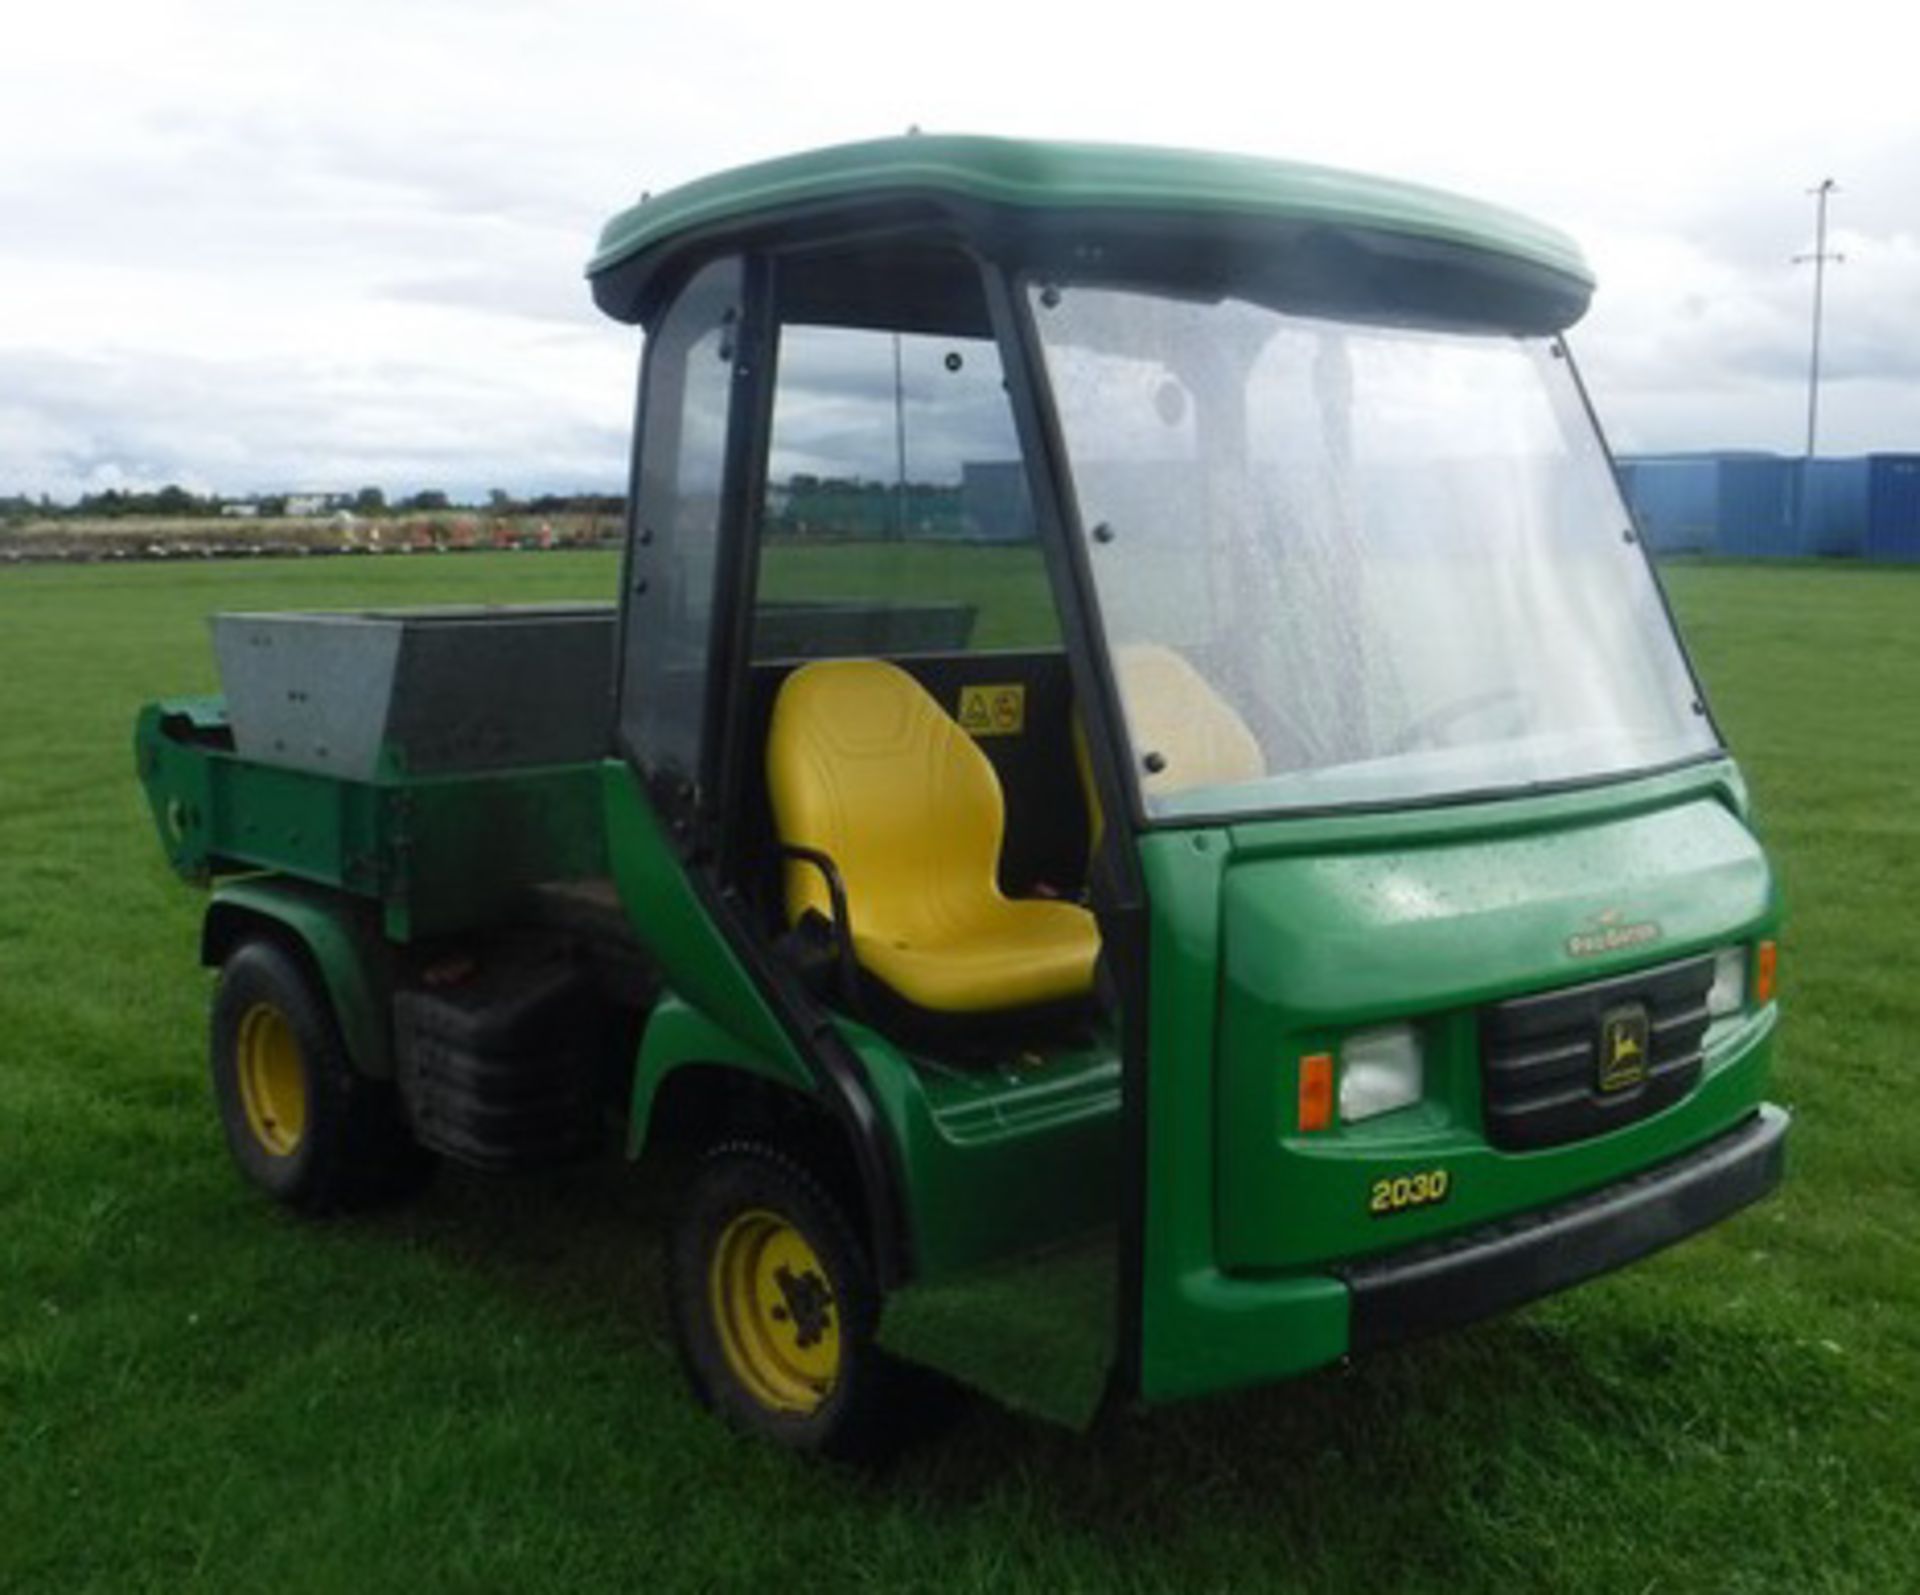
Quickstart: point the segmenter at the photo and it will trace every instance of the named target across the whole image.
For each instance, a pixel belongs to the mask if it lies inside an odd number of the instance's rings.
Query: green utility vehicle
[[[211,889],[200,957],[216,969],[211,1072],[229,1143],[245,1174],[289,1206],[313,1211],[405,1193],[441,1158],[506,1170],[582,1158],[614,1140],[665,1175],[668,1298],[692,1384],[730,1419],[804,1449],[854,1449],[893,1415],[894,1351],[1037,1398],[1164,1400],[1281,1378],[1521,1303],[1650,1253],[1725,1217],[1777,1184],[1788,1116],[1764,1100],[1774,1029],[1776,889],[1747,804],[1622,500],[1562,334],[1588,306],[1590,275],[1565,237],[1506,212],[1409,186],[1305,167],[1179,152],[918,135],[773,160],[648,199],[610,222],[588,272],[598,306],[647,334],[618,605],[216,617],[225,699],[153,703],[138,719],[137,764],[173,867]]]

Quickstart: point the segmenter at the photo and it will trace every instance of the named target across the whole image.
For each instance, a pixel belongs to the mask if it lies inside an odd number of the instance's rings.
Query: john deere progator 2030
[[[1776,891],[1746,799],[1636,535],[1562,335],[1588,306],[1590,275],[1566,238],[1507,212],[1401,184],[1278,163],[1180,152],[918,136],[808,153],[693,182],[614,218],[589,268],[596,303],[646,333],[618,605],[216,617],[225,700],[155,702],[138,720],[138,765],[173,866],[211,888],[200,957],[219,971],[210,1042],[215,1096],[239,1167],[280,1202],[313,1212],[407,1193],[439,1157],[502,1170],[553,1164],[619,1141],[671,1183],[666,1289],[694,1389],[733,1420],[797,1448],[855,1450],[889,1420],[894,1347],[984,1382],[1080,1360],[1042,1395],[1157,1401],[1281,1378],[1528,1301],[1680,1240],[1765,1194],[1780,1177],[1787,1114],[1764,1100],[1774,1029]]]

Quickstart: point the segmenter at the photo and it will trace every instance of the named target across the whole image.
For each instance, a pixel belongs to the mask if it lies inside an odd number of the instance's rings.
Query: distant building
[[[962,463],[962,497],[966,535],[975,540],[1001,542],[1028,541],[1037,535],[1024,467],[1016,461],[968,461]]]
[[[312,517],[326,514],[337,508],[345,507],[351,503],[352,495],[341,493],[303,491],[288,494],[285,500],[284,514],[290,517]]]
[[[260,506],[254,501],[228,501],[219,504],[219,515],[228,518],[257,518],[260,513]]]
[[[1877,454],[1845,459],[1806,458],[1733,451],[1669,455],[1622,456],[1617,462],[1622,488],[1651,553],[1699,553],[1744,558],[1862,558],[1878,561],[1920,562],[1920,454]]]

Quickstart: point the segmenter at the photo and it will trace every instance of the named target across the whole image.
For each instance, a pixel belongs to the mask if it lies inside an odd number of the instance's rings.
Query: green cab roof
[[[1316,166],[1247,156],[1123,145],[1023,141],[981,136],[917,134],[824,148],[728,170],[644,199],[607,222],[587,270],[602,306],[617,316],[639,301],[645,281],[690,247],[813,212],[900,200],[974,212],[1187,217],[1201,230],[1211,225],[1305,224],[1463,249],[1557,278],[1583,308],[1594,281],[1579,248],[1566,234],[1510,210],[1408,183]]]

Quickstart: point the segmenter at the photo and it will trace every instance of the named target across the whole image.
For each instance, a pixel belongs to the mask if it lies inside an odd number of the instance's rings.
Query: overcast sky
[[[1514,4],[1084,6],[979,0],[963,5],[603,3],[599,0],[68,1],[10,13],[0,65],[0,494],[168,483],[229,492],[304,487],[617,489],[630,417],[636,334],[594,313],[580,271],[602,220],[635,197],[725,166],[812,145],[924,129],[1185,144],[1301,158],[1425,181],[1520,207],[1576,234],[1599,272],[1601,291],[1574,341],[1615,444],[1624,451],[1719,446],[1798,449],[1803,434],[1810,275],[1787,258],[1812,246],[1811,183],[1837,177],[1829,313],[1822,452],[1920,448],[1920,28],[1908,7],[1833,3],[1787,12],[1747,6]]]

